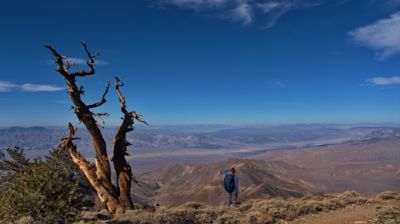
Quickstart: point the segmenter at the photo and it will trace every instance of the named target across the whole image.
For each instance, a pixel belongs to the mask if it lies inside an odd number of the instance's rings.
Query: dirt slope
[[[292,197],[299,197],[306,193],[310,192],[314,187],[313,185],[304,181],[292,178],[286,174],[289,169],[299,169],[281,162],[268,162],[245,159],[230,159],[223,161],[214,163],[199,165],[189,165],[177,164],[149,173],[146,177],[148,183],[156,183],[151,186],[157,186],[157,189],[153,189],[154,193],[148,196],[148,202],[153,205],[157,204],[168,207],[180,205],[189,202],[194,202],[205,203],[211,205],[220,205],[227,201],[227,194],[223,188],[223,168],[229,168],[232,166],[236,167],[239,180],[239,200],[243,202],[250,199],[260,198],[279,197],[285,198]],[[140,189],[135,189],[134,194],[139,196],[141,194]]]
[[[268,152],[255,156],[255,158],[267,161],[281,161],[291,165],[295,165],[308,170],[307,172],[303,172],[294,170],[289,176],[310,181],[310,182],[324,187],[323,192],[342,192],[352,190],[368,194],[375,194],[379,192],[390,190],[397,191],[400,189],[400,138],[379,140],[355,141],[340,144],[289,150],[281,150]]]

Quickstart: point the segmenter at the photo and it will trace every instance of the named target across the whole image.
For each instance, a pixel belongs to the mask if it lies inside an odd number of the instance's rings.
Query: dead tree
[[[123,84],[117,77],[114,86],[118,95],[121,106],[121,110],[123,114],[122,123],[117,132],[114,139],[114,145],[112,161],[117,175],[116,186],[113,185],[111,179],[111,170],[106,148],[106,143],[100,130],[100,126],[95,117],[108,116],[108,113],[96,113],[91,110],[98,107],[107,102],[106,98],[110,85],[109,81],[101,98],[98,102],[88,105],[82,100],[81,96],[84,92],[83,86],[78,87],[76,83],[76,78],[88,76],[95,74],[95,58],[98,54],[91,54],[86,44],[82,42],[83,47],[88,57],[87,64],[89,69],[73,72],[70,71],[70,64],[67,58],[58,53],[52,46],[44,45],[54,55],[57,68],[57,72],[63,76],[66,82],[68,93],[73,104],[72,107],[79,121],[83,123],[90,135],[96,155],[95,160],[95,164],[90,163],[87,159],[78,152],[76,145],[72,142],[77,139],[75,136],[76,128],[69,122],[69,135],[63,138],[61,144],[69,153],[73,161],[83,172],[97,193],[99,198],[103,202],[110,213],[117,216],[123,213],[127,209],[133,209],[133,205],[130,194],[131,183],[133,179],[131,167],[125,157],[127,154],[127,146],[131,145],[126,139],[126,134],[134,129],[133,125],[135,120],[145,123],[136,112],[127,112],[125,98],[121,93],[120,88]]]

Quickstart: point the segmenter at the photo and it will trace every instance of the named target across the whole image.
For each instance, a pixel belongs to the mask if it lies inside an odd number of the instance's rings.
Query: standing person
[[[225,190],[229,193],[229,197],[228,206],[236,206],[236,203],[239,191],[238,190],[238,177],[234,174],[236,174],[236,171],[234,167],[230,168],[232,169],[225,169],[224,172],[225,177],[224,178],[224,184]]]

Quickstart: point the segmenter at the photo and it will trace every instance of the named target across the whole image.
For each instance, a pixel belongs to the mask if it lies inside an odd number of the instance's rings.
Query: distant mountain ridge
[[[362,127],[338,128],[312,125],[306,126],[297,125],[293,126],[261,127],[248,127],[232,128],[202,132],[170,131],[166,129],[137,129],[129,137],[133,143],[133,150],[144,150],[135,152],[128,160],[132,163],[134,172],[140,181],[142,186],[133,185],[133,193],[135,202],[172,206],[192,201],[216,205],[227,201],[222,184],[222,169],[237,166],[240,180],[240,200],[244,201],[256,198],[281,197],[297,197],[310,192],[322,191],[329,192],[340,192],[348,190],[355,190],[365,193],[374,193],[386,190],[398,190],[400,181],[400,128],[392,127]],[[0,130],[0,147],[4,148],[10,145],[18,145],[34,153],[47,150],[57,145],[66,132],[62,129],[54,129],[39,127],[24,128],[13,127]],[[77,135],[82,140],[76,141],[79,151],[93,156],[90,139],[83,128],[79,128]],[[310,146],[265,149],[263,143],[273,143],[277,147],[283,142],[289,143],[299,141],[310,142]],[[110,144],[116,130],[112,128],[102,129],[106,139]],[[225,159],[229,156],[233,157],[250,156],[254,156],[249,159]],[[205,160],[206,153],[211,160]],[[235,151],[241,154],[228,154]],[[196,164],[197,159],[202,163]],[[251,148],[254,144],[258,147]]]
[[[392,131],[392,130],[383,129],[374,132],[366,138],[359,140],[349,141],[345,143],[297,149],[291,149],[275,151],[271,151],[259,154],[253,157],[267,161],[281,161],[307,170],[307,172],[301,172],[294,170],[288,175],[307,180],[313,183],[320,183],[324,191],[333,192],[342,192],[348,190],[353,190],[364,193],[371,194],[387,190],[400,191],[400,139],[398,136],[399,130]]]
[[[171,130],[159,128],[148,129],[140,128],[129,134],[128,138],[133,144],[133,148],[152,149],[190,148],[209,149],[221,149],[242,147],[247,145],[262,144],[287,143],[311,141],[323,141],[338,139],[338,141],[351,140],[366,140],[374,138],[399,138],[400,128],[395,128],[363,127],[342,129],[317,125],[296,125],[288,126],[260,127],[247,127],[220,129],[224,126],[208,127],[209,132],[184,131],[176,132],[176,127]],[[9,146],[18,146],[27,150],[47,151],[58,145],[60,140],[65,134],[65,129],[55,129],[40,127],[31,127],[27,128],[17,127],[11,127],[9,128],[0,129],[0,148],[5,148]],[[76,142],[83,151],[91,152],[91,144],[89,136],[83,127],[78,130],[78,135],[82,139]],[[111,145],[116,128],[105,128],[102,131],[107,142]],[[188,129],[195,128],[195,126]]]

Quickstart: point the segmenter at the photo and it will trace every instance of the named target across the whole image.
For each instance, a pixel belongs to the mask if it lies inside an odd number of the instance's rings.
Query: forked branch
[[[91,75],[95,74],[94,63],[95,65],[95,57],[99,55],[100,54],[91,54],[85,42],[83,40],[81,43],[86,53],[88,58],[87,63],[87,64],[89,68],[88,70],[83,70],[72,73],[71,75],[75,77],[78,76],[84,76]]]
[[[83,87],[78,88],[76,84],[76,77],[91,75],[95,73],[94,66],[94,59],[96,55],[92,55],[89,51],[86,44],[82,42],[85,51],[89,59],[87,63],[90,69],[71,73],[68,69],[69,65],[64,61],[65,57],[52,47],[48,45],[44,46],[51,51],[55,58],[55,62],[57,66],[57,71],[65,78],[68,89],[68,93],[73,104],[73,109],[79,120],[84,124],[90,135],[92,140],[94,149],[96,153],[95,166],[91,165],[84,157],[77,152],[76,147],[72,142],[75,134],[75,129],[70,124],[70,135],[63,139],[64,145],[68,149],[73,160],[83,171],[90,182],[97,192],[101,200],[104,202],[111,214],[116,215],[120,214],[124,210],[121,204],[118,200],[116,188],[111,182],[111,170],[107,154],[106,143],[95,118],[108,115],[107,113],[95,113],[89,110],[91,109],[103,105],[106,101],[105,97],[109,89],[109,83],[100,101],[94,104],[88,105],[82,100],[81,96],[83,93]]]
[[[84,124],[92,139],[94,149],[96,153],[95,165],[91,164],[87,159],[78,152],[76,146],[73,141],[79,138],[75,138],[76,129],[69,123],[69,135],[63,138],[61,142],[62,146],[67,149],[73,161],[83,172],[96,191],[100,200],[104,203],[111,214],[117,216],[123,213],[126,209],[133,208],[133,203],[130,197],[131,181],[138,181],[133,178],[131,167],[126,158],[127,154],[127,147],[131,145],[126,138],[126,134],[134,129],[133,125],[135,120],[148,124],[135,112],[128,112],[126,105],[126,100],[120,89],[124,84],[117,77],[114,86],[119,99],[123,116],[123,120],[114,139],[113,162],[117,177],[117,188],[111,182],[111,171],[106,148],[106,143],[95,118],[97,117],[108,116],[108,113],[95,113],[90,110],[99,107],[107,102],[106,97],[110,87],[110,81],[107,86],[101,98],[98,102],[88,105],[82,100],[81,96],[84,92],[83,86],[78,88],[76,84],[76,77],[81,77],[95,74],[94,66],[95,62],[95,57],[99,54],[91,54],[85,42],[81,42],[88,58],[87,64],[89,68],[85,70],[74,72],[69,71],[70,64],[67,59],[51,46],[45,45],[55,57],[55,62],[57,66],[57,70],[65,79],[69,95],[73,104],[72,108],[80,121]]]
[[[109,90],[110,85],[110,81],[108,81],[107,84],[107,86],[104,93],[103,94],[101,99],[99,99],[101,100],[93,104],[87,106],[89,109],[99,107],[108,101],[106,99],[105,97],[107,94]]]
[[[114,86],[119,98],[120,103],[121,107],[121,110],[124,115],[125,116],[129,116],[135,120],[136,120],[147,125],[149,124],[144,120],[143,120],[141,115],[137,114],[135,111],[129,112],[127,111],[126,106],[126,100],[122,93],[121,92],[120,87],[124,86],[124,83],[117,77],[115,77],[116,80]]]
[[[44,45],[44,47],[50,50],[54,56],[55,58],[55,62],[57,66],[57,71],[61,74],[66,78],[70,78],[70,74],[68,70],[68,69],[64,63],[63,56],[57,52],[54,48],[49,45]]]
[[[124,210],[114,196],[102,183],[102,181],[97,178],[96,170],[96,166],[93,165],[80,154],[77,150],[76,146],[73,141],[80,138],[75,138],[76,128],[69,122],[69,135],[63,138],[62,137],[61,146],[66,149],[69,153],[73,162],[80,168],[91,184],[96,191],[100,199],[106,206],[108,210],[112,214],[117,216],[123,214]]]

